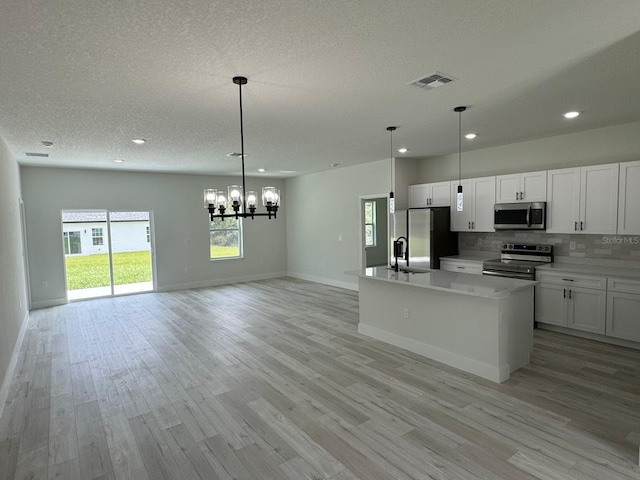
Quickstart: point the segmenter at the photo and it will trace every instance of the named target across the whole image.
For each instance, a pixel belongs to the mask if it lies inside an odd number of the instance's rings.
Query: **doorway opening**
[[[154,286],[151,212],[91,210],[62,211],[63,249],[64,253],[67,296],[68,300],[74,300],[154,291]]]
[[[366,196],[361,198],[361,215],[362,237],[363,265],[365,268],[377,266],[384,266],[388,264],[388,253],[389,249],[388,242],[388,198],[379,196]]]

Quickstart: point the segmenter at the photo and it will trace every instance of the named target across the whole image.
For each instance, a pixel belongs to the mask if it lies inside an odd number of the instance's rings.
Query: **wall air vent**
[[[226,155],[228,157],[238,157],[238,158],[242,157],[242,154],[237,152],[233,152]],[[246,157],[249,155],[246,153],[243,155]]]
[[[48,158],[50,154],[46,153],[29,152],[25,152],[25,155],[29,157],[41,157]]]
[[[446,74],[439,72],[435,72],[435,73],[419,78],[409,83],[409,85],[417,86],[421,88],[428,89],[433,89],[447,84],[457,79],[456,78]]]

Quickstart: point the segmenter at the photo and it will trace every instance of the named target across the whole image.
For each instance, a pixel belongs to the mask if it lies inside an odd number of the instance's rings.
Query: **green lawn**
[[[236,246],[210,246],[210,258],[239,257],[239,248]]]
[[[68,290],[91,288],[110,285],[108,254],[98,254],[83,256],[70,256],[66,257],[67,286]],[[136,251],[136,252],[113,253],[114,283],[118,285],[146,282],[150,282],[152,278],[150,251]]]

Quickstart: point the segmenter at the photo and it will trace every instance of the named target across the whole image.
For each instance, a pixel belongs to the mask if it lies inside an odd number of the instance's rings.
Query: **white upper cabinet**
[[[455,210],[458,181],[451,181],[451,231],[458,231],[494,232],[494,220],[493,216],[494,212],[495,196],[495,184],[496,176],[468,179],[462,180],[461,184],[463,188],[463,211],[459,212]]]
[[[409,207],[412,208],[444,206],[450,206],[450,186],[451,182],[447,181],[445,182],[441,182],[425,184],[413,185],[409,186]]]
[[[616,234],[617,224],[618,184],[619,164],[609,164],[593,166],[553,170],[548,171],[547,184],[547,232],[554,233]]]
[[[619,193],[618,210],[618,226],[617,233],[627,235],[640,235],[640,161],[620,163]]]
[[[496,176],[496,203],[540,202],[547,201],[547,171],[540,171],[538,172],[533,172],[505,175]]]

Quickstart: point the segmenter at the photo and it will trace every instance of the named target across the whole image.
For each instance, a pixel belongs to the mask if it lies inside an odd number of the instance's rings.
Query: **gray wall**
[[[462,164],[462,178],[469,178],[512,173],[631,161],[640,159],[640,121],[611,127],[563,135],[472,151],[464,151],[469,144],[463,145]],[[458,179],[458,158],[457,154],[423,159],[419,161],[417,179],[412,184],[427,183]]]
[[[189,288],[286,275],[286,214],[287,194],[282,180],[247,179],[247,188],[259,191],[264,182],[280,188],[285,206],[279,211],[277,220],[258,219],[244,221],[244,259],[209,261],[209,238],[207,213],[203,206],[203,188],[226,188],[226,184],[237,183],[237,177],[218,177],[190,175],[28,167],[22,167],[21,172],[23,197],[25,202],[30,275],[33,309],[66,302],[63,249],[62,249],[61,210],[102,209],[141,211],[153,210],[157,283],[158,290]],[[48,286],[44,289],[41,282],[46,282]]]
[[[24,273],[24,263],[19,200],[21,195],[20,186],[19,168],[9,151],[4,141],[0,137],[0,226],[0,292],[0,385],[3,384],[19,334],[27,313],[27,298]],[[4,405],[5,389],[0,394],[0,414]]]
[[[298,277],[353,289],[357,287],[357,277],[343,273],[349,270],[358,270],[362,268],[362,243],[360,221],[360,195],[374,195],[387,196],[390,186],[390,169],[388,160],[295,177],[286,181],[287,199],[287,245],[288,270],[290,274]]]

